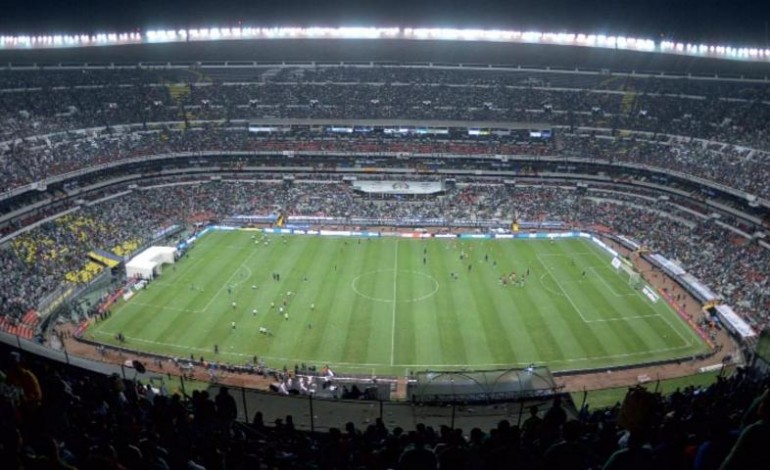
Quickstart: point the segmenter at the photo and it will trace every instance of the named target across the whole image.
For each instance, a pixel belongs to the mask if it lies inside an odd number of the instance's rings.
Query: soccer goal
[[[644,283],[639,272],[636,271],[630,263],[615,256],[612,261],[612,265],[618,274],[627,279],[628,285],[635,289],[639,289],[643,287]]]

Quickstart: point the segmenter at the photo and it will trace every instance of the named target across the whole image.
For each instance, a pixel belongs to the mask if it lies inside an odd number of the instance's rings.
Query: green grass
[[[706,387],[716,382],[716,378],[721,372],[715,371],[673,379],[661,380],[659,384],[653,381],[643,385],[650,391],[655,391],[657,386],[657,391],[665,395],[673,393],[677,389],[682,389],[689,386],[702,386]],[[622,403],[629,388],[630,387],[619,387],[607,389],[589,391],[586,398],[586,402],[590,405],[590,409],[610,407],[619,402]],[[584,393],[580,392],[571,393],[573,401],[578,407],[582,405]]]
[[[610,266],[608,254],[585,239],[564,239],[553,243],[543,240],[362,239],[300,236],[270,237],[271,244],[255,243],[263,234],[245,231],[209,233],[174,269],[167,267],[160,277],[129,301],[116,307],[114,316],[92,327],[88,335],[109,344],[116,332],[124,333],[129,347],[183,357],[192,355],[241,364],[256,355],[275,368],[298,363],[329,365],[338,371],[400,375],[413,370],[522,367],[534,362],[558,370],[590,368],[688,356],[704,351],[706,346],[663,300],[653,304]],[[500,286],[499,275],[515,270],[521,276],[528,268],[531,273],[524,287]],[[286,298],[289,321],[277,312]],[[274,336],[259,335],[258,327],[269,328]],[[219,346],[219,355],[214,359],[213,345]],[[280,281],[271,280],[274,272],[280,273]]]
[[[145,378],[139,380],[146,384],[150,384],[156,389],[160,388],[161,382],[165,384],[166,388],[170,394],[176,393],[181,395],[185,395],[191,396],[194,391],[202,391],[209,390],[211,383],[202,381],[189,379],[183,379],[178,376],[172,374],[170,378],[159,373],[151,373],[153,380]],[[127,371],[127,378],[133,378],[133,372]]]

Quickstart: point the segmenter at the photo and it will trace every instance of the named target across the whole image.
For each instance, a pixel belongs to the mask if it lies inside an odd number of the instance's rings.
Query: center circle
[[[418,271],[406,270],[381,269],[367,272],[355,277],[351,283],[352,290],[358,295],[371,301],[392,303],[394,299],[394,283],[395,285],[395,299],[397,303],[415,302],[424,300],[436,294],[439,289],[439,283],[433,276]],[[407,284],[412,289],[408,296],[403,297],[398,294]]]

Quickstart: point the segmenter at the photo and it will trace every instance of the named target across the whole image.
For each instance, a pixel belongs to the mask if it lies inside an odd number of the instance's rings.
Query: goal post
[[[639,272],[636,271],[630,262],[618,257],[614,257],[611,263],[617,273],[626,279],[628,283],[628,285],[635,289],[639,289],[643,287],[644,283]]]

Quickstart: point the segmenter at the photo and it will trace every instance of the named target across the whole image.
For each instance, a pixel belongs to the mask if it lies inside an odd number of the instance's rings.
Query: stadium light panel
[[[752,48],[738,48],[709,44],[677,43],[666,40],[656,44],[656,40],[621,36],[530,31],[442,28],[403,28],[395,27],[385,28],[356,26],[331,28],[325,27],[298,28],[294,27],[262,28],[247,27],[182,29],[176,30],[149,30],[144,33],[100,33],[92,35],[7,35],[0,37],[0,49],[25,48],[89,47],[87,46],[133,43],[158,43],[259,38],[265,39],[286,38],[376,39],[381,38],[413,40],[471,41],[541,43],[624,49],[622,50],[651,51],[698,56],[708,55],[732,59],[763,61],[770,61],[770,49]]]
[[[528,42],[539,42],[542,37],[542,33],[540,32],[532,31],[522,32],[522,40]]]

